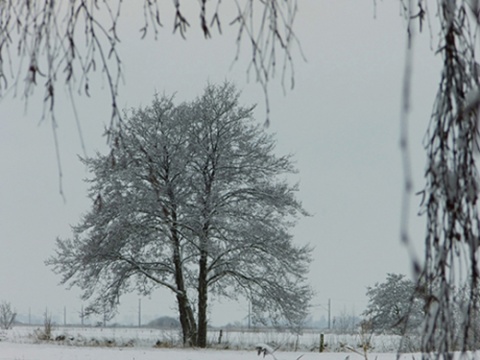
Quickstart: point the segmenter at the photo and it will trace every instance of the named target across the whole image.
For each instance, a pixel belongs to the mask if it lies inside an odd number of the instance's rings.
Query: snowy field
[[[177,348],[182,346],[180,330],[166,330],[146,328],[102,327],[65,327],[55,326],[52,331],[50,345],[63,346],[90,347],[149,348]],[[278,351],[309,352],[319,352],[320,342],[320,331],[306,331],[300,335],[280,331],[228,330],[217,330],[208,331],[208,346],[219,350],[247,350],[254,349],[256,345],[260,343],[267,344]],[[0,331],[0,343],[5,342],[19,344],[33,344],[46,343],[40,339],[44,326],[17,326],[7,331]],[[366,339],[359,334],[351,335],[324,334],[325,352],[333,352],[360,351]],[[395,353],[400,347],[400,336],[372,336],[368,339],[370,346],[370,351],[382,353]],[[415,352],[415,347],[410,350]]]
[[[87,359],[118,360],[148,360],[152,359],[187,360],[250,360],[263,359],[263,353],[259,356],[254,347],[260,343],[265,343],[276,349],[273,354],[264,356],[268,360],[336,360],[365,360],[359,346],[360,336],[324,334],[327,347],[323,353],[318,352],[319,333],[306,333],[300,336],[280,332],[224,331],[219,345],[219,330],[211,331],[209,335],[210,349],[196,349],[182,348],[178,343],[178,330],[159,330],[140,328],[118,328],[58,327],[54,328],[51,341],[40,341],[37,335],[42,327],[18,326],[13,329],[0,332],[0,360],[68,360]],[[373,347],[368,353],[368,359],[381,360],[396,360],[395,345],[398,339],[381,336],[372,338]],[[421,360],[420,354],[409,354],[399,357],[403,360]]]

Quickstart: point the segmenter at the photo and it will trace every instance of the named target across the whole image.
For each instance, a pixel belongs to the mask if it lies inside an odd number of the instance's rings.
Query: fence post
[[[324,334],[322,334],[324,333],[320,334],[320,339],[319,352],[323,352],[324,350]]]
[[[221,344],[221,342],[223,334],[223,331],[222,328],[219,332],[218,344]]]

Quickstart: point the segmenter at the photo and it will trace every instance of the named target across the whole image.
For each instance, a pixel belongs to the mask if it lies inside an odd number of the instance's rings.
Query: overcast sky
[[[296,178],[300,186],[298,197],[313,216],[301,220],[294,231],[297,244],[311,243],[315,248],[310,278],[315,293],[313,318],[326,316],[327,302],[331,298],[332,316],[344,312],[360,314],[366,306],[365,288],[383,280],[388,272],[410,274],[410,261],[406,250],[399,242],[400,205],[402,182],[399,142],[401,91],[405,53],[405,26],[397,1],[379,2],[376,9],[372,0],[305,0],[300,2],[295,28],[306,57],[306,62],[295,52],[295,88],[284,95],[278,78],[270,84],[271,124],[267,131],[276,132],[278,154],[293,153],[299,172]],[[84,180],[88,175],[78,158],[83,152],[70,103],[60,87],[56,110],[65,200],[59,195],[58,170],[51,125],[48,121],[40,124],[42,89],[38,88],[26,111],[21,98],[6,97],[0,105],[0,300],[10,301],[19,313],[40,315],[46,307],[60,318],[66,305],[68,321],[78,321],[79,291],[58,286],[59,279],[43,262],[53,253],[55,237],[70,237],[70,228],[89,207]],[[207,82],[234,81],[241,90],[243,104],[259,103],[255,114],[259,122],[266,120],[262,89],[246,73],[250,53],[248,46],[242,49],[239,60],[232,65],[236,50],[234,32],[228,29],[229,18],[224,19],[224,34],[205,41],[198,28],[197,15],[193,14],[186,41],[172,34],[173,5],[163,14],[164,27],[157,42],[148,39],[140,42],[141,17],[127,10],[131,3],[125,3],[120,25],[122,44],[119,49],[124,65],[125,81],[120,90],[120,107],[127,108],[149,105],[155,92],[170,94],[175,93],[178,101],[189,100],[201,94]],[[439,62],[430,47],[430,34],[424,33],[416,41],[410,134],[415,191],[421,190],[425,156],[421,142],[427,126],[439,78]],[[82,126],[87,155],[107,149],[103,131],[110,121],[111,103],[104,81],[99,73],[89,99],[81,96],[76,103]],[[151,298],[142,300],[144,317],[174,314],[173,296],[160,291]],[[210,318],[215,325],[243,319],[248,311],[245,304],[215,304],[211,308]],[[420,198],[412,201],[410,230],[419,254],[423,245],[424,219],[415,216]],[[133,294],[122,302],[122,316],[135,322],[139,296]]]

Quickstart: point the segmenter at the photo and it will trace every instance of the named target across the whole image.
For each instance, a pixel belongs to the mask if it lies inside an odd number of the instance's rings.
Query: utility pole
[[[63,313],[64,317],[63,315],[64,319],[64,326],[66,326],[66,306],[64,306],[64,315]]]
[[[82,304],[81,309],[80,316],[82,328],[84,325],[84,317],[85,319],[84,308]]]
[[[331,300],[329,297],[328,302],[328,328],[330,331],[331,327]]]
[[[251,327],[251,302],[249,298],[248,305],[248,329],[252,328]]]
[[[103,308],[103,327],[106,327],[107,321],[107,313],[106,306],[104,303]]]
[[[141,325],[141,299],[139,299],[138,310],[138,326],[140,329]]]

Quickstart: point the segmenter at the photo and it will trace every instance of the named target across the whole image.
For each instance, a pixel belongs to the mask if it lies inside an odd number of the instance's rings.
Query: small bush
[[[53,339],[52,335],[53,327],[53,323],[51,317],[52,316],[48,314],[48,311],[45,311],[44,316],[44,324],[43,329],[35,329],[34,334],[35,338],[39,341],[49,341]]]

